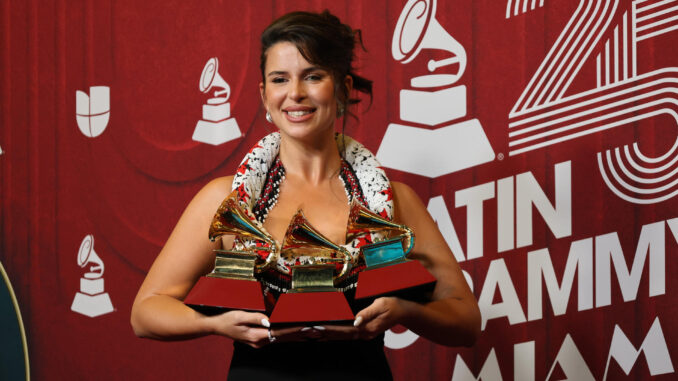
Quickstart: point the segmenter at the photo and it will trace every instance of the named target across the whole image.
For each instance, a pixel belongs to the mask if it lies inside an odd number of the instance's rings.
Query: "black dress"
[[[273,343],[262,348],[255,349],[239,342],[234,342],[233,356],[227,380],[235,381],[242,380],[340,380],[344,381],[373,380],[392,380],[392,375],[383,348],[383,334],[369,341],[362,340],[317,342],[313,341],[286,343]]]

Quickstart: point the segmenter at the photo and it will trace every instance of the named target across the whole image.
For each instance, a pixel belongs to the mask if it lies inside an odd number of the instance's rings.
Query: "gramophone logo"
[[[451,52],[453,56],[438,61],[430,60],[427,69],[432,73],[440,68],[457,63],[458,67],[456,74],[428,74],[412,78],[410,82],[411,89],[403,89],[400,93],[400,117],[401,121],[427,125],[433,128],[425,128],[402,124],[390,123],[376,156],[384,166],[433,178],[485,163],[494,159],[494,152],[478,119],[466,118],[467,110],[466,103],[467,91],[464,85],[454,85],[463,75],[467,61],[465,49],[435,20],[436,0],[409,0],[400,15],[392,40],[392,57],[405,65],[415,59],[423,49],[437,49]]]
[[[92,235],[87,235],[83,240],[81,244],[77,259],[78,265],[83,268],[90,264],[89,269],[80,280],[80,292],[77,292],[71,306],[71,310],[90,317],[94,317],[109,313],[114,310],[108,293],[104,292],[104,281],[103,276],[104,270],[104,266],[103,262],[94,250],[93,245],[94,240]]]
[[[107,86],[90,86],[90,95],[82,91],[76,90],[76,118],[78,126],[81,132],[86,136],[93,138],[101,135],[106,128],[109,120],[110,112],[110,88]]]
[[[192,137],[193,140],[213,145],[219,145],[240,137],[241,133],[235,118],[231,118],[230,111],[230,103],[227,102],[230,96],[230,87],[218,73],[218,59],[215,57],[208,60],[202,72],[199,84],[200,92],[207,93],[212,89],[221,89],[215,91],[212,98],[208,99],[206,104],[203,105],[202,118],[204,119],[198,121]]]

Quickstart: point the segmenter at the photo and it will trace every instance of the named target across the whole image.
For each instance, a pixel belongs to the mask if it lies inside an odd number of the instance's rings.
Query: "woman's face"
[[[328,133],[333,134],[335,120],[337,113],[337,100],[335,94],[335,84],[330,72],[315,66],[307,61],[301,54],[295,45],[289,42],[279,42],[270,47],[266,54],[266,63],[264,73],[264,83],[260,83],[260,90],[263,103],[281,133],[290,137],[302,140],[315,138]],[[350,77],[348,77],[346,85],[350,87]]]

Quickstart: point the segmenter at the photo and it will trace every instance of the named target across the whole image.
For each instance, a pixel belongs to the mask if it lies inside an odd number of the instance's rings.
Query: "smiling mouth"
[[[285,111],[289,116],[297,118],[300,117],[313,113],[316,110],[314,109],[311,109],[309,110],[288,111]]]

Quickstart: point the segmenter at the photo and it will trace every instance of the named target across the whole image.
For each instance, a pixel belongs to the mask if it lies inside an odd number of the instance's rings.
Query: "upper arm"
[[[209,228],[215,212],[225,197],[231,192],[232,177],[223,177],[213,180],[201,189],[191,201],[186,208],[164,246],[151,267],[137,295],[137,302],[153,295],[167,295],[182,300],[187,294],[200,276],[204,275],[213,268],[215,256],[213,250],[221,247],[221,239],[211,243],[208,237]]]
[[[394,215],[396,222],[406,225],[413,230],[415,237],[415,244],[409,257],[420,261],[432,274],[437,280],[437,285],[434,294],[434,298],[449,297],[467,297],[472,295],[459,266],[453,254],[439,230],[437,225],[416,193],[407,185],[397,182],[392,182],[394,198]]]

